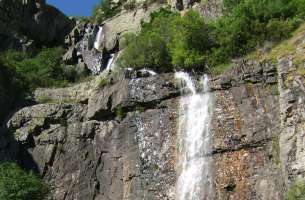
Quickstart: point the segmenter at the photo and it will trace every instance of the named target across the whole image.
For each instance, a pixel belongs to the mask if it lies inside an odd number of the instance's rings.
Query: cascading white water
[[[114,54],[110,54],[110,57],[107,63],[106,70],[111,70],[113,68],[114,62]]]
[[[200,83],[202,84],[202,91],[198,92],[196,90],[195,84],[189,74],[182,72],[177,72],[175,76],[185,86],[182,90],[188,89],[191,93],[181,98],[180,103],[179,118],[178,141],[178,178],[176,190],[176,200],[205,200],[212,199],[213,191],[212,181],[211,160],[209,156],[211,152],[211,139],[210,128],[213,106],[212,95],[209,91],[208,78],[205,74]]]
[[[95,39],[94,46],[94,47],[96,50],[100,50],[100,48],[102,44],[104,37],[103,31],[103,27],[101,26],[100,26],[97,34]]]

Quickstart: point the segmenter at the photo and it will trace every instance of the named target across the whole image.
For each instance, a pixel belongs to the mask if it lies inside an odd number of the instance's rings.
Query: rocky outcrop
[[[11,117],[6,126],[6,134],[0,134],[0,161],[15,159],[26,168],[36,170],[51,186],[51,199],[58,200],[90,199],[95,200],[121,199],[128,200],[172,200],[176,199],[177,165],[179,103],[182,97],[179,82],[175,80],[173,73],[153,74],[148,72],[127,70],[110,72],[111,70],[94,77],[91,81],[81,83],[67,88],[47,89],[37,89],[34,94],[35,105],[20,109]],[[208,154],[212,161],[212,170],[208,173],[212,177],[213,199],[218,200],[228,199],[247,200],[259,199],[268,200],[283,200],[285,192],[297,181],[302,180],[305,174],[304,155],[305,112],[304,101],[305,97],[304,58],[304,35],[297,40],[296,52],[276,58],[266,59],[262,61],[241,59],[234,62],[228,71],[219,76],[210,77],[210,85],[214,106],[211,125],[212,151]],[[64,57],[67,64],[80,64],[98,72],[105,67],[109,59],[109,55],[120,50],[121,35],[128,31],[138,32],[141,18],[148,19],[149,13],[156,9],[160,8],[161,4],[157,3],[147,8],[123,12],[99,26],[88,23],[79,23],[66,39],[66,44],[72,46]],[[184,7],[178,9],[183,10],[191,7],[203,9],[202,14],[212,18],[217,17],[221,9],[221,1],[189,2],[180,1],[170,4]],[[0,107],[10,104],[11,100],[4,87],[0,78]],[[201,75],[194,75],[198,80]]]
[[[279,78],[280,104],[280,116],[282,128],[279,140],[283,174],[285,179],[286,185],[290,186],[294,184],[295,182],[303,180],[305,169],[304,154],[303,150],[304,146],[303,138],[305,133],[305,107],[304,103],[305,99],[305,81],[304,74],[298,72],[298,67],[300,71],[304,66],[298,66],[295,62],[293,56],[282,57],[278,62],[279,70],[278,72]],[[299,51],[304,52],[304,49],[299,49]]]
[[[94,74],[98,74],[105,69],[109,61],[114,53],[118,54],[120,47],[120,42],[124,34],[130,32],[138,32],[140,29],[140,25],[142,20],[148,20],[152,12],[160,8],[162,5],[158,4],[154,4],[147,8],[140,8],[136,10],[130,10],[123,12],[112,18],[103,22],[103,24],[99,25],[88,23],[79,23],[71,32],[66,39],[66,46],[69,47],[64,57],[64,61],[68,64],[73,64],[78,65],[83,64]]]
[[[38,170],[52,186],[54,199],[164,199],[168,198],[173,199],[175,180],[174,158],[175,130],[176,107],[174,101],[178,91],[174,86],[172,74],[164,74],[159,84],[156,80],[161,78],[156,76],[130,79],[128,75],[124,75],[114,83],[95,90],[89,97],[89,101],[81,103],[59,103],[59,99],[53,99],[53,103],[41,104],[25,108],[16,113],[8,123],[9,129],[13,131],[21,146],[20,158],[25,167],[30,168],[36,167],[22,158],[24,152],[32,155]],[[54,95],[48,98],[58,97]],[[123,93],[123,89],[128,89]]]
[[[66,35],[70,32],[74,25],[74,23],[57,9],[49,5],[45,4],[45,1],[29,0],[23,1],[25,0],[0,0],[0,39],[1,45],[0,50],[4,50],[10,48],[30,51],[36,46],[44,45],[45,46],[62,44]]]
[[[216,199],[283,199],[283,187],[280,167],[279,162],[279,152],[278,136],[281,132],[279,113],[279,96],[277,86],[277,82],[276,65],[269,63],[246,62],[242,61],[237,64],[234,70],[221,76],[216,82],[216,91],[215,110],[213,124],[213,142],[215,169],[215,177]]]
[[[94,80],[68,88],[58,89],[37,90],[35,96],[37,100],[44,99],[49,102],[25,108],[16,113],[7,124],[19,144],[19,160],[25,167],[36,168],[51,185],[54,199],[167,199],[175,199],[175,187],[177,178],[176,169],[178,106],[180,97],[179,86],[172,73],[152,75],[129,71],[124,73],[102,74]],[[213,171],[209,172],[213,175],[214,199],[261,199],[268,200],[283,199],[284,192],[289,184],[303,174],[302,167],[301,145],[298,141],[304,129],[302,95],[303,85],[296,85],[304,78],[296,76],[294,83],[296,97],[282,89],[284,66],[291,70],[289,63],[281,60],[279,64],[272,62],[260,62],[241,60],[235,63],[229,71],[218,77],[212,77],[210,86],[214,97],[214,111],[212,123],[212,144]],[[23,154],[31,155],[33,162],[28,163]],[[287,140],[291,128],[297,132]],[[290,116],[297,120],[291,121],[287,126]]]
[[[122,42],[124,34],[129,33],[136,33],[140,31],[142,21],[149,21],[150,17],[150,14],[160,9],[160,8],[169,6],[174,10],[180,11],[182,14],[189,9],[194,9],[207,19],[214,19],[221,16],[223,5],[222,0],[211,0],[202,2],[192,1],[182,1],[178,0],[168,1],[148,1],[150,0],[142,1],[143,0],[135,1],[126,1],[111,1],[112,5],[119,6],[121,11],[118,14],[111,18],[106,20],[100,24],[82,23],[78,24],[66,38],[66,45],[69,47],[64,57],[65,63],[79,65],[85,64],[88,69],[94,74],[98,74],[104,70],[115,53],[118,56],[119,51],[123,49]],[[126,4],[131,4],[133,5],[131,9],[126,9]]]

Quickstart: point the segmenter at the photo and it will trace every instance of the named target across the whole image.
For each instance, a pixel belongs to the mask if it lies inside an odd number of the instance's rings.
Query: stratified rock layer
[[[178,105],[180,97],[179,86],[171,73],[152,76],[147,74],[126,71],[125,73],[108,75],[108,84],[100,84],[103,75],[90,82],[80,84],[70,88],[39,90],[35,93],[36,99],[48,99],[50,103],[40,104],[22,109],[11,118],[8,125],[19,144],[18,158],[25,167],[37,169],[52,186],[52,194],[55,200],[70,199],[175,199],[176,171],[176,146],[178,111]],[[214,111],[212,123],[213,153],[213,171],[209,172],[213,175],[214,199],[258,199],[271,200],[282,199],[286,188],[303,173],[302,166],[301,146],[297,142],[298,135],[304,131],[304,110],[302,102],[304,85],[295,85],[296,89],[286,92],[278,82],[284,76],[280,75],[291,62],[284,62],[285,58],[277,64],[273,62],[259,62],[243,60],[237,61],[229,72],[217,77],[212,77],[210,86],[214,97]],[[288,117],[298,116],[297,120],[292,124],[295,131],[296,142],[284,139],[292,126],[286,126]],[[302,82],[304,77],[295,77],[297,83]],[[32,162],[28,162],[25,155],[32,157]],[[287,104],[293,104],[292,110]]]

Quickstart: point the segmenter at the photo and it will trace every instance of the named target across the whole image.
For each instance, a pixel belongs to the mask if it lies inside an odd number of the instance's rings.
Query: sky
[[[68,16],[91,16],[93,6],[97,4],[100,0],[47,0],[47,3],[52,5],[59,9],[60,10]]]

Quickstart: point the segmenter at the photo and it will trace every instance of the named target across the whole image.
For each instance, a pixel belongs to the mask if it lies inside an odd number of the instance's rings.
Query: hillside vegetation
[[[48,186],[39,178],[31,172],[27,172],[21,169],[17,164],[13,163],[4,163],[0,165],[0,200],[40,200],[45,199],[46,195],[48,194],[49,190]]]
[[[194,11],[190,10],[183,16],[168,9],[163,9],[151,15],[151,19],[148,23],[143,22],[141,32],[137,34],[129,34],[125,35],[125,50],[119,61],[120,66],[137,68],[148,67],[160,71],[170,71],[174,69],[184,68],[190,70],[205,70],[228,62],[233,58],[241,57],[245,55],[259,47],[263,46],[266,41],[277,43],[289,37],[294,30],[302,23],[305,15],[305,0],[224,0],[225,9],[224,16],[215,21],[207,21]]]

